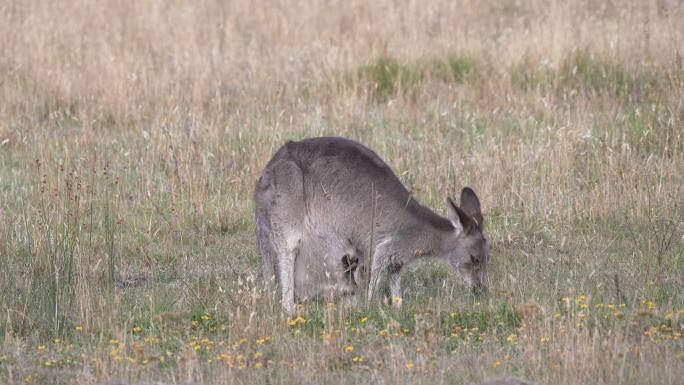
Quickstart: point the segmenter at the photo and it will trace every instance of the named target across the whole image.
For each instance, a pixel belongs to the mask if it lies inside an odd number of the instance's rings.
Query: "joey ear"
[[[463,210],[454,204],[451,198],[448,198],[448,218],[454,227],[456,232],[459,233],[464,231],[467,233],[477,226],[474,220]]]
[[[481,228],[483,227],[483,216],[481,212],[481,207],[480,202],[477,196],[473,190],[468,187],[464,187],[461,193],[460,204],[461,209],[473,219],[475,220],[477,225]]]

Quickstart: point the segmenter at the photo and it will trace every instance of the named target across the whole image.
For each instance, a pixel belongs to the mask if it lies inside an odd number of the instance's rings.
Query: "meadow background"
[[[329,0],[218,1],[0,0],[0,384],[319,383],[467,384],[502,376],[515,376],[543,384],[681,384],[684,370],[684,6],[681,1],[611,1]],[[322,302],[304,303],[295,319],[283,318],[275,296],[261,289],[253,219],[253,185],[266,161],[285,140],[322,135],[341,135],[362,141],[386,160],[421,202],[445,215],[446,198],[471,185],[481,197],[492,250],[488,295],[476,299],[447,265],[431,262],[404,274],[404,308],[398,311],[378,303],[350,310]]]

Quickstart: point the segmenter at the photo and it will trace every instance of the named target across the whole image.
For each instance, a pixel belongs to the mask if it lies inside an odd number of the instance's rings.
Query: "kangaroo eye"
[[[472,264],[479,264],[479,258],[477,256],[471,255],[470,254],[470,259]]]

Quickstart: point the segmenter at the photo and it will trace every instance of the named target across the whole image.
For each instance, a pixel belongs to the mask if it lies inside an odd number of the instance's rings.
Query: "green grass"
[[[469,56],[459,55],[451,55],[444,59],[427,59],[409,62],[403,62],[391,56],[384,55],[366,65],[360,67],[357,72],[357,78],[368,87],[368,91],[377,100],[382,102],[398,96],[412,99],[416,98],[417,87],[426,80],[433,79],[443,82],[460,84],[473,79],[477,73],[478,62]]]

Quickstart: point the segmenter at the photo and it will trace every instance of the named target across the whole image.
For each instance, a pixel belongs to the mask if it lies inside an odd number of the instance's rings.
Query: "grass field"
[[[467,384],[504,376],[523,378],[539,384],[681,384],[684,373],[684,9],[682,1],[471,1],[467,0],[223,1],[0,0],[0,384],[193,384],[197,383],[286,384],[356,383]],[[253,187],[260,170],[285,140],[338,134],[361,141],[383,157],[422,203],[445,215],[447,197],[471,185],[481,198],[492,249],[488,294],[476,299],[447,265],[434,262],[404,273],[404,307],[399,311],[379,303],[349,309],[322,302],[301,303],[298,318],[284,318],[274,294],[262,291],[253,222]]]

